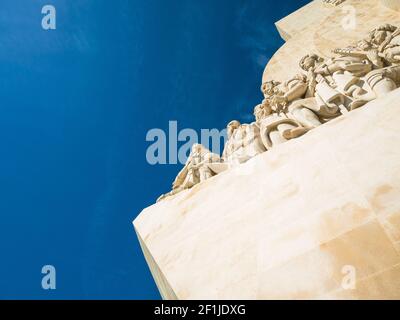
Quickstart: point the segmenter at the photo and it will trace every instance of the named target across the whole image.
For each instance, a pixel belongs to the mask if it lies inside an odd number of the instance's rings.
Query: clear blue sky
[[[308,2],[304,0],[140,0],[2,0],[0,4],[0,186],[0,298],[76,299],[87,298],[158,299],[159,295],[141,253],[131,222],[144,208],[152,204],[158,195],[168,190],[180,165],[151,166],[146,161],[146,150],[150,143],[145,141],[147,131],[153,128],[168,129],[168,120],[177,120],[179,129],[223,128],[232,119],[250,121],[253,108],[262,98],[259,90],[262,71],[269,58],[283,44],[273,23]],[[57,290],[45,292],[41,287],[41,267],[48,263],[57,268]],[[45,31],[41,28],[41,7],[50,3],[57,8],[57,30]]]

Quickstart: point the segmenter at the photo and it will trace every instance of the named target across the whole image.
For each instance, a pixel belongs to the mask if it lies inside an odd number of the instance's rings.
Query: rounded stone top
[[[267,64],[262,77],[262,83],[273,80],[284,82],[290,77],[301,71],[298,66],[301,58],[308,54],[313,53],[325,58],[332,56],[332,48],[343,48],[356,43],[360,39],[367,36],[370,31],[383,24],[388,23],[400,27],[400,0],[346,0],[342,6],[322,6],[322,0],[316,0],[298,10],[287,17],[277,22],[277,27],[281,35],[286,39],[286,43],[277,51]],[[347,25],[345,21],[355,21],[354,25]]]

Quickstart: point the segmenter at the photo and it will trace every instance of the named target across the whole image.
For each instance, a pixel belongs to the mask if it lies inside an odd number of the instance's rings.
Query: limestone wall
[[[326,299],[334,298],[365,299],[400,298],[400,111],[400,89],[381,99],[375,100],[362,108],[349,113],[311,131],[298,139],[292,140],[256,157],[234,169],[220,174],[192,188],[145,209],[133,223],[142,241],[147,259],[152,261],[152,271],[156,279],[162,279],[161,290],[165,298],[192,299]],[[355,290],[345,290],[342,286],[345,266],[352,266],[356,269],[357,282]]]
[[[307,68],[307,81],[303,76],[292,79],[293,88],[316,89],[309,100],[302,90],[296,98],[290,99],[289,83],[279,84],[270,83],[263,86],[265,100],[255,108],[256,122],[247,125],[232,121],[227,127],[232,130],[222,158],[214,154],[210,163],[188,162],[191,166],[203,165],[209,175],[205,178],[191,181],[187,165],[179,174],[172,191],[161,197],[159,202],[143,211],[133,223],[148,264],[164,299],[400,299],[400,91],[400,70],[397,55],[387,55],[390,45],[398,46],[398,29],[391,33],[385,46],[376,45],[376,58],[362,47],[353,48],[352,54],[367,56],[354,64],[350,58],[344,66],[334,63]],[[299,71],[299,59],[310,52],[329,58],[334,48],[345,48],[364,38],[370,31],[383,24],[400,25],[400,13],[395,11],[398,0],[348,0],[331,5],[322,0],[316,0],[276,23],[279,32],[287,42],[274,56],[265,68],[263,83],[270,80],[285,81]],[[317,112],[314,103],[325,97],[328,84],[346,98],[337,105],[342,110],[332,117],[321,113],[318,124],[291,127],[296,110],[294,106]],[[228,167],[230,147],[237,151],[253,146],[250,160],[234,167]],[[342,26],[345,14],[355,14],[355,28],[346,29]],[[261,141],[262,145],[247,144],[235,136],[236,131],[245,132],[250,141]],[[211,156],[199,144],[191,149],[201,159]],[[357,75],[353,66],[371,66],[366,75]],[[351,270],[355,287],[346,285],[346,276]],[[323,102],[332,109],[333,99]],[[356,96],[359,89],[370,93]],[[348,80],[352,80],[341,87],[341,79]],[[360,86],[351,91],[348,86],[356,84]],[[270,145],[265,137],[276,138]],[[348,98],[356,104],[344,105]],[[286,111],[285,122],[280,118]],[[289,109],[272,109],[285,106]]]

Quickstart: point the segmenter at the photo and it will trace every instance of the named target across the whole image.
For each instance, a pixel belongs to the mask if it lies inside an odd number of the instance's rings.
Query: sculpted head
[[[396,31],[397,29],[397,27],[388,23],[386,24],[384,24],[375,29],[376,30],[384,31],[389,32],[391,33]]]
[[[196,143],[192,145],[192,154],[201,154],[203,149],[203,146],[200,144]]]
[[[322,62],[323,62],[323,58],[315,54],[311,54],[304,56],[300,61],[299,65],[302,70],[307,71],[314,69],[316,66]]]
[[[273,95],[276,91],[277,88],[281,83],[277,81],[271,80],[273,81],[268,81],[262,84],[261,89],[262,94],[263,92],[264,97],[268,97]]]
[[[377,31],[374,31],[371,37],[371,42],[376,45],[378,45],[382,44],[385,40],[387,36],[387,32],[385,31],[379,30],[375,30]]]
[[[390,34],[394,32],[394,31],[398,28],[390,24],[384,24],[375,29],[370,32],[368,40],[371,43],[378,46],[382,44]]]
[[[262,103],[258,105],[254,108],[254,115],[257,122],[258,122],[265,118],[271,114],[271,109],[270,100],[266,99],[264,99]]]
[[[235,120],[234,120],[230,122],[229,122],[227,126],[227,132],[228,138],[230,138],[234,132],[234,131],[240,127],[241,123],[239,121]]]

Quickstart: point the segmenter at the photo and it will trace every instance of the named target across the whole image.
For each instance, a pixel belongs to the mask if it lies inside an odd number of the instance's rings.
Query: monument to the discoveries
[[[160,197],[156,204],[144,210],[133,223],[148,263],[163,298],[174,299],[400,299],[400,18],[400,0],[316,0],[276,23],[277,28],[286,42],[267,65],[262,79],[260,104],[254,108],[255,121],[249,125],[232,121],[228,126],[228,141],[221,156],[212,153],[200,145],[195,145],[186,164],[173,183],[172,191]]]

